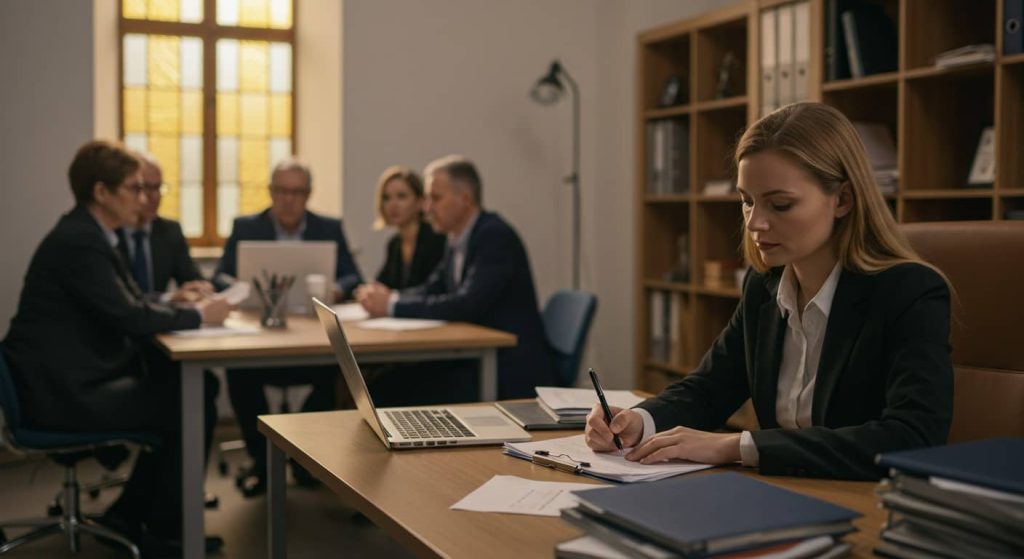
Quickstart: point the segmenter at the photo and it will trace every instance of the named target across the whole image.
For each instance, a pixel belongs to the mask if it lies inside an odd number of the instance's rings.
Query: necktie
[[[142,292],[146,293],[150,291],[150,284],[147,264],[145,254],[145,244],[146,232],[143,230],[135,230],[132,235],[134,242],[134,253],[132,263],[132,272],[135,279]]]

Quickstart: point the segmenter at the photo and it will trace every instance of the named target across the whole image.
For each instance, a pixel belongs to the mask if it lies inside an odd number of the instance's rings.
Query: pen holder
[[[287,298],[288,288],[277,288],[267,290],[265,299],[261,300],[262,309],[260,323],[263,328],[280,329],[287,328]]]

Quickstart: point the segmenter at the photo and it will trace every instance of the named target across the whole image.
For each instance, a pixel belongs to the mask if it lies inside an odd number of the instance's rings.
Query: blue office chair
[[[97,523],[92,519],[81,514],[79,503],[80,488],[77,480],[76,465],[78,461],[92,456],[97,449],[116,445],[133,444],[151,448],[160,444],[156,435],[137,432],[114,432],[74,433],[34,430],[23,426],[21,412],[12,376],[0,350],[0,404],[5,422],[2,433],[3,441],[15,452],[21,454],[44,454],[65,468],[65,480],[63,486],[63,501],[59,515],[39,518],[0,522],[0,555],[32,541],[51,534],[65,533],[71,552],[78,553],[80,534],[86,533],[118,542],[128,548],[136,559],[141,556],[137,545],[121,534]],[[8,541],[3,530],[10,527],[35,528],[23,535]]]
[[[556,380],[559,386],[569,387],[575,384],[583,349],[591,323],[597,307],[597,299],[595,295],[584,291],[560,290],[551,296],[544,308],[542,316],[546,333],[556,370]]]

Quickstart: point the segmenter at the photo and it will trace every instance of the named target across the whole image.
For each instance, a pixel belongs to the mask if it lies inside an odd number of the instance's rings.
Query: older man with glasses
[[[337,249],[335,278],[337,298],[349,297],[363,280],[349,251],[340,220],[319,215],[306,209],[312,186],[311,172],[308,167],[292,158],[277,163],[273,170],[269,187],[272,206],[258,214],[235,218],[232,232],[225,244],[223,254],[213,280],[220,288],[222,275],[237,276],[237,246],[239,241],[334,241]],[[294,367],[286,369],[228,369],[227,374],[228,392],[252,465],[237,477],[236,484],[246,497],[261,495],[266,489],[266,440],[257,430],[257,416],[270,412],[264,389],[265,385],[278,386],[310,384],[313,388],[301,408],[301,412],[333,409],[335,400],[334,389],[338,371],[336,366],[323,367]],[[293,473],[301,485],[315,485],[315,478],[293,462]]]
[[[164,302],[193,302],[213,293],[213,285],[205,280],[190,255],[188,245],[179,222],[158,216],[158,211],[166,189],[160,164],[151,154],[141,154],[143,165],[141,172],[142,180],[141,186],[146,196],[141,205],[137,221],[132,225],[119,230],[119,248],[136,282],[147,298],[160,300]],[[178,287],[174,292],[166,292],[172,278]]]

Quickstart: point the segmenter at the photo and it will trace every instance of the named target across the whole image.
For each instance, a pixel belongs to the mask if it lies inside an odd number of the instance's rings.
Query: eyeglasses
[[[160,183],[143,183],[144,192],[148,195],[165,195],[168,189],[168,185],[162,182]]]
[[[270,189],[271,195],[281,197],[289,197],[304,198],[310,195],[311,190],[307,188],[297,189],[293,189],[276,186],[271,186]]]
[[[143,194],[148,193],[145,187],[142,183],[132,182],[134,183],[124,183],[119,187],[129,191],[129,193],[134,195],[137,197]]]

